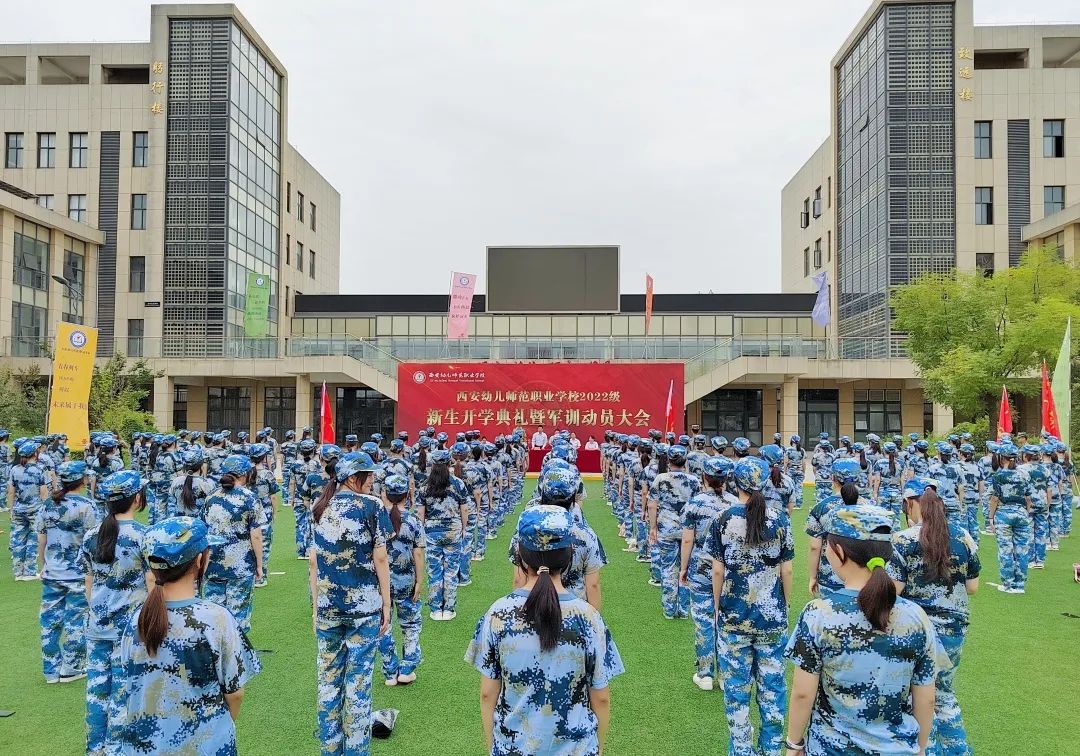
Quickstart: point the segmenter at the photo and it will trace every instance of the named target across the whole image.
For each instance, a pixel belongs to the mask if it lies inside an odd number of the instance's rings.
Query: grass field
[[[1080,695],[1080,615],[1080,588],[1072,579],[1072,563],[1080,560],[1080,533],[1049,555],[1047,570],[1032,572],[1026,596],[1003,595],[984,583],[998,580],[994,539],[983,538],[984,587],[973,599],[973,620],[956,685],[975,754],[1076,754]],[[604,614],[623,657],[627,672],[612,683],[613,713],[607,753],[693,756],[726,752],[727,738],[721,691],[701,692],[690,682],[693,669],[692,622],[663,620],[657,590],[647,585],[647,569],[621,550],[615,523],[603,501],[599,483],[590,483],[586,514],[607,548],[610,563],[603,573]],[[312,734],[315,724],[315,655],[305,583],[305,565],[294,558],[291,512],[279,510],[272,558],[270,587],[256,591],[252,641],[262,651],[263,672],[248,685],[239,726],[240,752],[246,754],[313,754],[319,751]],[[483,753],[478,704],[478,675],[462,661],[476,621],[492,601],[509,590],[511,571],[505,557],[510,530],[489,544],[489,559],[474,565],[474,583],[459,592],[458,619],[449,623],[426,623],[421,637],[424,656],[415,685],[386,689],[377,670],[374,705],[402,710],[393,739],[375,742],[373,753],[446,756]],[[0,709],[14,709],[16,715],[0,720],[0,754],[77,754],[83,750],[84,685],[46,685],[41,674],[37,615],[41,584],[12,582],[7,548],[0,558],[0,660]],[[806,599],[804,512],[796,512],[795,617]]]

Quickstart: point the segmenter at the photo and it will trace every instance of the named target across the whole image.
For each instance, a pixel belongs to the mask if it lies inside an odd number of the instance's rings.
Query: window
[[[291,265],[291,235],[287,233],[286,237],[285,252],[285,265]]]
[[[144,319],[128,319],[127,324],[127,355],[134,357],[143,357]]]
[[[1064,230],[1047,239],[1046,241],[1047,245],[1053,248],[1056,254],[1060,259],[1064,259],[1065,253],[1064,245],[1065,247]]]
[[[301,242],[297,241],[296,245],[297,249],[296,256],[297,266],[298,270],[302,272],[304,268],[304,248]]]
[[[50,210],[54,210],[54,195],[50,194],[37,195],[37,204],[41,207]]]
[[[810,248],[804,248],[804,276],[810,276]]]
[[[264,425],[274,428],[281,429],[295,428],[296,424],[295,416],[296,406],[296,387],[282,386],[278,387],[268,386],[265,390]]]
[[[816,218],[820,217],[822,213],[822,199],[821,194],[822,190],[820,186],[816,188],[813,201],[813,217]]]
[[[133,256],[129,258],[129,293],[145,292],[146,270],[146,258],[142,256]]]
[[[16,285],[23,286],[42,291],[48,291],[49,273],[49,230],[45,227],[23,220],[20,225],[17,221],[14,237],[14,273],[13,280]]]
[[[701,398],[701,422],[702,432],[708,435],[726,435],[729,439],[743,435],[758,447],[762,442],[762,390],[738,390],[720,389]]]
[[[874,390],[854,390],[854,431],[860,435],[875,433],[880,435],[901,433],[901,393],[899,389],[878,389]]]
[[[799,431],[804,439],[816,439],[822,431],[828,432],[832,438],[838,436],[838,400],[839,392],[835,389],[800,389],[798,393],[799,417]]]
[[[70,219],[82,222],[86,222],[87,214],[87,196],[84,194],[72,194],[68,196],[68,214]]]
[[[148,153],[149,147],[148,136],[148,132],[133,132],[133,167],[144,167],[148,166]]]
[[[5,155],[5,168],[23,168],[23,133],[7,133],[5,141],[6,146]]]
[[[804,229],[809,226],[810,206],[810,198],[804,199],[803,210],[800,216],[800,227]]]
[[[1051,119],[1043,121],[1043,136],[1044,158],[1059,158],[1064,157],[1065,152],[1064,141],[1064,121],[1060,119]]]
[[[315,253],[313,250],[309,250],[309,277],[313,279],[315,278]]]
[[[64,236],[63,278],[67,283],[63,288],[62,296],[63,302],[62,318],[64,322],[80,324],[84,323],[84,297],[86,286],[86,243],[68,236]]]
[[[992,156],[992,121],[974,121],[974,157],[978,159],[990,159]]]
[[[286,201],[286,211],[291,213],[291,182],[287,182]]]
[[[298,219],[301,223],[304,222],[304,213],[305,201],[304,194],[298,191],[297,195]]]
[[[207,428],[230,429],[235,434],[242,430],[249,431],[250,427],[250,417],[251,395],[250,388],[233,386],[208,386],[207,391]]]
[[[1060,211],[1065,207],[1065,186],[1044,186],[1044,217]]]
[[[814,242],[813,263],[815,269],[820,269],[822,266],[822,254],[821,239],[819,238]]]
[[[832,234],[832,231],[828,229],[827,234],[826,259],[827,263],[831,262]]]
[[[131,194],[131,230],[146,230],[147,205],[147,194]]]
[[[993,191],[992,187],[976,187],[975,192],[975,223],[978,225],[993,225]]]
[[[310,227],[313,232],[317,231],[316,214],[316,206],[313,202],[310,205]]]
[[[284,305],[285,309],[285,313],[286,317],[290,317],[290,287],[286,285],[285,300]]]
[[[45,352],[44,343],[46,336],[47,310],[43,308],[17,302],[12,302],[12,335],[13,339],[12,350],[13,356],[41,357]]]
[[[88,134],[84,133],[72,133],[70,136],[70,146],[69,167],[74,168],[84,168],[88,167]]]
[[[340,440],[347,434],[356,434],[362,438],[367,438],[370,434],[378,432],[389,438],[394,432],[395,402],[372,389],[345,387],[336,388],[335,414],[335,430]],[[316,402],[312,407],[318,407],[320,387],[313,387],[312,394]]]
[[[173,413],[172,428],[185,428],[189,426],[187,409],[188,401],[188,390],[187,386],[181,385],[174,385]]]
[[[984,277],[989,278],[993,276],[994,272],[994,257],[993,253],[976,253],[976,268],[981,272]]]
[[[55,168],[55,133],[38,133],[38,157],[37,168]]]

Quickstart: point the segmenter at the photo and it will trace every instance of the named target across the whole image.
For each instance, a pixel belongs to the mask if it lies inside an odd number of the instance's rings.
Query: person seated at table
[[[601,449],[594,436],[590,435],[587,441],[584,446],[585,450],[593,451]]]
[[[582,445],[580,439],[577,438],[576,433],[571,432],[569,442],[574,449],[580,449]]]
[[[544,430],[544,426],[540,425],[532,436],[531,441],[531,448],[535,450],[544,449],[548,443],[548,437]]]

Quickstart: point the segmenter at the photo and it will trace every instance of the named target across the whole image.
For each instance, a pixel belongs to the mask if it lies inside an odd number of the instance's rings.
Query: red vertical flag
[[[1046,361],[1044,360],[1042,364],[1042,428],[1056,438],[1061,438],[1060,427],[1056,407],[1048,374]]]
[[[649,335],[653,306],[653,278],[647,274],[646,277],[645,300],[645,336]]]
[[[325,382],[323,382],[320,415],[320,439],[321,443],[335,443],[336,437],[330,400]]]
[[[673,402],[673,388],[674,386],[673,379],[669,385],[669,391],[666,404],[666,410],[665,431],[671,433],[675,432],[675,422]]]
[[[999,410],[998,429],[998,439],[1002,433],[1012,433],[1012,419],[1007,390],[1003,384]]]

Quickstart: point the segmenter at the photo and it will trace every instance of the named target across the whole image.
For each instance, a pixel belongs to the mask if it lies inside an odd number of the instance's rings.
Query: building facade
[[[971,0],[951,2],[893,2],[878,0],[869,8],[831,62],[832,125],[829,136],[782,190],[782,290],[811,291],[813,273],[828,270],[836,338],[867,337],[868,356],[902,353],[902,338],[892,330],[888,301],[889,289],[925,273],[980,269],[986,273],[1015,264],[1031,240],[1067,247],[1069,206],[1080,198],[1080,25],[975,26]],[[825,239],[825,255],[815,254],[820,239]]]

